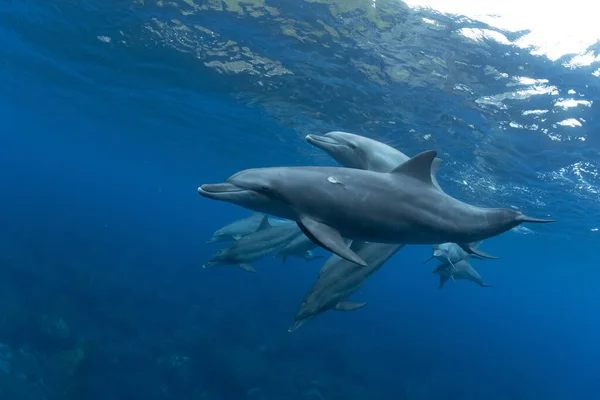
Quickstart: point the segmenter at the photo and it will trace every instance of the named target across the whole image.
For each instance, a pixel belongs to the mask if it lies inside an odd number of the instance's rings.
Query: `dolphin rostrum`
[[[296,330],[308,320],[328,310],[351,311],[363,307],[366,303],[357,303],[346,300],[353,293],[388,260],[405,245],[399,244],[393,245],[378,243],[371,243],[356,241],[349,247],[360,257],[368,263],[368,267],[363,267],[334,255],[324,264],[315,283],[306,295],[300,305],[295,316],[295,320],[288,330],[290,332]]]
[[[254,212],[250,216],[235,221],[226,225],[214,232],[212,236],[206,243],[214,243],[233,240],[238,240],[242,237],[257,230],[265,214]],[[269,218],[269,223],[273,226],[293,222],[293,221],[280,220],[273,218]]]
[[[285,245],[279,249],[275,255],[274,253],[274,257],[282,257],[282,264],[284,264],[289,256],[294,256],[298,257],[303,258],[307,261],[309,261],[320,258],[324,256],[315,255],[311,252],[315,248],[319,246],[315,243],[305,235],[301,234]]]
[[[229,246],[216,252],[207,263],[203,265],[204,269],[218,265],[230,264],[235,265],[249,272],[256,272],[251,263],[260,259],[277,250],[302,233],[296,224],[284,224],[275,226],[271,226],[266,216],[264,216],[258,230],[243,237]]]
[[[406,154],[382,142],[360,135],[338,131],[327,132],[324,136],[310,134],[305,137],[306,141],[312,145],[326,152],[341,165],[348,168],[354,168],[379,172],[389,172],[410,159]],[[438,169],[441,163],[441,159],[435,157],[431,167],[431,179],[434,185],[441,190],[435,176]]]
[[[201,185],[198,189],[200,195],[211,199],[230,202],[252,210],[295,221],[307,236],[322,247],[350,261],[366,266],[366,262],[344,245],[343,238],[373,242],[405,244],[468,243],[496,236],[524,222],[545,223],[554,221],[529,217],[517,211],[503,208],[481,208],[470,205],[452,197],[434,186],[431,177],[431,165],[437,154],[435,151],[426,151],[412,158],[388,173],[340,167],[278,167],[249,169],[233,174],[225,183]],[[474,249],[463,246],[466,251],[473,253]]]

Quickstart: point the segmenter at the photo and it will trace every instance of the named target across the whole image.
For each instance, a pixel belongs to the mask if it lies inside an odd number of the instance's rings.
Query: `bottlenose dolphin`
[[[443,243],[441,244],[436,244],[432,245],[433,253],[431,257],[424,262],[424,264],[434,258],[443,263],[448,263],[453,266],[456,263],[460,261],[466,261],[472,256],[479,259],[483,259],[475,254],[470,254],[463,250],[460,246],[455,243]],[[470,243],[469,246],[474,249],[477,249],[481,242]]]
[[[312,145],[326,152],[341,165],[345,167],[380,172],[389,172],[410,159],[406,154],[382,142],[360,135],[338,131],[327,132],[324,136],[310,134],[305,137],[306,141]],[[441,190],[435,176],[437,170],[441,163],[441,159],[435,157],[431,167],[431,179],[434,185]]]
[[[344,245],[343,238],[381,243],[412,244],[434,244],[448,242],[459,243],[468,253],[477,253],[468,243],[496,236],[524,222],[545,223],[555,221],[532,218],[512,209],[475,207],[452,197],[434,186],[431,177],[431,165],[437,154],[435,151],[426,151],[412,158],[388,173],[340,167],[279,167],[248,169],[234,174],[225,183],[201,185],[198,189],[200,195],[211,199],[229,202],[252,210],[295,221],[307,237],[322,247],[350,261],[366,266],[366,262]]]
[[[492,287],[493,285],[485,284],[478,272],[470,265],[470,263],[464,260],[460,260],[452,265],[445,263],[439,265],[432,273],[439,275],[439,288],[441,289],[448,280],[462,279],[471,281],[483,287]]]
[[[234,240],[238,240],[242,237],[257,230],[265,214],[262,213],[253,212],[250,216],[235,221],[226,225],[214,232],[212,236],[206,243],[213,243]],[[287,220],[281,220],[273,218],[269,218],[270,225],[274,226],[294,222]]]
[[[368,267],[363,267],[334,255],[324,264],[315,283],[306,295],[300,305],[295,315],[295,320],[288,330],[290,332],[296,330],[308,320],[328,310],[347,311],[353,311],[364,306],[366,302],[356,303],[345,300],[354,292],[374,273],[387,261],[402,248],[403,244],[392,245],[379,243],[370,243],[354,241],[350,247],[353,251],[368,263]]]
[[[259,228],[254,232],[247,235],[234,242],[229,246],[216,252],[207,263],[203,265],[203,268],[208,268],[217,265],[231,264],[236,265],[249,272],[256,272],[251,263],[260,259],[275,251],[280,247],[286,244],[302,233],[296,224],[287,224],[271,226],[266,215],[264,216]]]
[[[292,256],[303,258],[307,261],[310,261],[318,258],[322,258],[324,256],[315,255],[311,252],[315,248],[319,246],[316,244],[304,234],[298,236],[294,239],[279,249],[279,251],[273,257],[282,257],[282,264],[285,264],[287,257]]]

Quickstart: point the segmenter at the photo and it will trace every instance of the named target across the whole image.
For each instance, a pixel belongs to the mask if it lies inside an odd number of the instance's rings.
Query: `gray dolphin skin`
[[[376,140],[360,135],[338,131],[327,132],[324,136],[310,134],[305,137],[306,141],[312,145],[326,152],[343,167],[374,171],[379,172],[389,172],[411,158],[395,148]],[[434,185],[441,190],[435,176],[437,170],[442,161],[437,157],[432,163],[431,174],[432,181]]]
[[[307,261],[310,261],[316,259],[324,257],[322,256],[317,256],[312,253],[312,250],[319,246],[306,236],[306,235],[302,234],[297,237],[279,249],[279,251],[273,257],[282,257],[282,264],[285,264],[287,257],[292,256],[303,258]]]
[[[363,307],[366,303],[360,303],[350,302],[346,300],[353,293],[373,274],[405,245],[399,244],[393,245],[377,243],[371,243],[354,241],[350,247],[357,254],[368,263],[368,267],[363,267],[334,255],[324,264],[315,283],[303,299],[295,315],[294,321],[288,330],[290,332],[296,330],[308,320],[328,310],[347,311],[352,311]]]
[[[432,245],[433,255],[423,263],[426,263],[432,259],[436,259],[442,263],[449,263],[451,266],[460,261],[464,261],[468,260],[472,256],[476,258],[483,259],[475,254],[468,254],[465,250],[455,243],[443,243],[441,244],[436,244]],[[481,242],[482,241],[477,242],[468,244],[472,249],[477,249]]]
[[[203,268],[209,268],[218,265],[222,265],[229,264],[236,265],[249,272],[256,272],[251,263],[261,259],[268,255],[295,238],[302,233],[296,224],[286,224],[275,226],[270,225],[265,215],[258,230],[243,237],[229,246],[216,252],[207,263],[203,265]]]
[[[295,221],[307,236],[322,247],[350,261],[366,266],[366,262],[344,244],[343,238],[381,243],[400,244],[435,244],[449,242],[465,244],[496,236],[525,222],[546,223],[555,221],[528,217],[520,212],[504,208],[483,208],[470,205],[452,197],[435,187],[431,179],[431,165],[437,154],[435,151],[426,151],[408,160],[389,173],[385,173],[341,167],[278,167],[249,169],[234,174],[225,183],[201,185],[198,189],[199,195],[211,199],[233,203],[251,210]],[[477,252],[466,245],[461,245],[469,253]]]
[[[214,243],[226,241],[237,240],[250,233],[255,232],[263,219],[264,214],[255,212],[249,216],[235,221],[226,225],[214,232],[212,236],[206,243]],[[273,218],[269,218],[269,223],[273,226],[289,223],[294,221],[281,220]]]
[[[470,265],[470,263],[464,260],[460,260],[452,265],[445,263],[439,265],[432,273],[439,275],[439,288],[441,289],[449,279],[456,280],[456,279],[469,280],[483,287],[492,287],[493,285],[485,284],[478,272]]]

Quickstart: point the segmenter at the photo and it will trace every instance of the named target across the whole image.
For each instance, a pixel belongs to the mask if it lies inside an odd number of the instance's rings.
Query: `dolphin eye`
[[[272,190],[267,186],[260,186],[259,189],[262,192],[268,193]]]
[[[354,150],[355,148],[356,150],[357,146],[355,143],[349,142],[348,145],[349,148]]]

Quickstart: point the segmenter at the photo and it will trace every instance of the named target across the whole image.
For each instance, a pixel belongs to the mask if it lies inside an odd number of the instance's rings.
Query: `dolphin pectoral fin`
[[[449,279],[447,276],[441,276],[440,274],[439,283],[439,289],[442,289],[445,284]]]
[[[239,267],[248,272],[256,273],[257,272],[254,268],[250,263],[241,263],[237,264]]]
[[[339,311],[353,311],[359,309],[363,307],[368,303],[366,302],[359,302],[343,301],[338,302],[333,308],[334,310]]]
[[[367,266],[367,263],[360,257],[350,249],[344,241],[339,232],[331,227],[306,216],[302,216],[297,223],[300,228],[307,237],[315,243],[324,248],[347,260],[363,266]]]
[[[285,264],[287,259],[287,255],[283,255],[282,258],[282,264]]]
[[[494,286],[493,284],[489,284],[481,283],[480,286],[483,287],[494,287]]]
[[[447,258],[448,263],[449,263],[453,270],[454,271],[456,271],[457,270],[455,266],[449,258]]]
[[[473,247],[473,243],[457,243],[463,250],[469,254],[475,255],[481,258],[490,259],[498,259],[499,257],[492,256]]]
[[[236,235],[232,236],[232,238],[235,242],[236,241],[242,238],[242,236],[240,235]]]
[[[353,240],[348,247],[352,250],[352,251],[357,252],[365,246],[366,242],[361,240]]]

